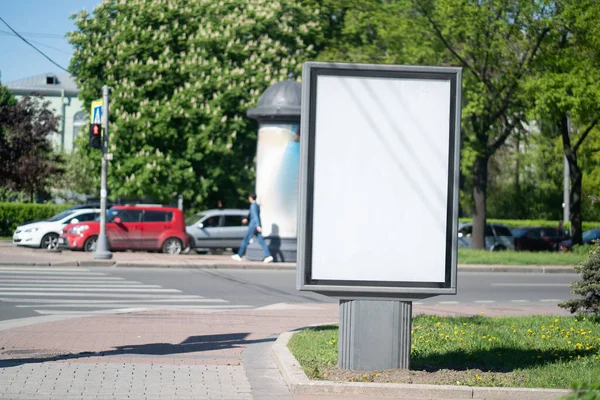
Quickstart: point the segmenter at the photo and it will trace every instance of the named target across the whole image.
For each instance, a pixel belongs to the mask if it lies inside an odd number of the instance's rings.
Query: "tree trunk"
[[[472,236],[472,249],[485,249],[485,243],[486,209],[487,182],[488,172],[488,166],[489,156],[477,156],[473,169],[473,190],[474,210]]]
[[[568,116],[565,114],[560,118],[559,127],[563,141],[564,154],[567,159],[569,166],[569,172],[571,184],[570,197],[570,215],[572,242],[573,245],[582,244],[582,227],[581,206],[582,184],[582,173],[577,161],[577,155],[571,145]]]

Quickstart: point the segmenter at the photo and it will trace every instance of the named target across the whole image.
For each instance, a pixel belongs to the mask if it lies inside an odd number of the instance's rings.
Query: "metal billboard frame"
[[[416,299],[440,295],[456,294],[458,206],[459,185],[461,93],[462,69],[454,67],[439,67],[365,64],[312,62],[303,63],[302,87],[302,101],[300,131],[301,148],[299,180],[297,290],[311,291],[342,298]],[[322,280],[312,278],[313,217],[315,164],[315,127],[317,103],[317,83],[319,76],[382,78],[414,80],[434,80],[450,82],[450,102],[449,123],[447,209],[445,255],[445,282],[358,281],[354,280]]]

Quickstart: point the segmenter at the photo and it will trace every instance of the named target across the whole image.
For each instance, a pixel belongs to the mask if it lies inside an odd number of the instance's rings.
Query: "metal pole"
[[[569,164],[566,156],[564,156],[563,186],[563,219],[564,223],[571,221],[570,220],[570,173]],[[570,138],[571,134],[571,123],[569,114],[567,112],[567,132]]]
[[[102,115],[104,130],[104,134],[102,142],[101,180],[100,202],[101,206],[100,225],[100,231],[96,249],[93,255],[93,258],[98,259],[111,259],[113,255],[110,251],[108,245],[108,241],[106,233],[106,220],[107,176],[107,155],[108,151],[109,119],[109,87],[105,85],[102,89],[103,91],[103,115]]]

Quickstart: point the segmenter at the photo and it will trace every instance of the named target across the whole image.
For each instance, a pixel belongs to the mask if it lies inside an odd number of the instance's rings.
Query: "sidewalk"
[[[206,313],[158,310],[118,314],[86,316],[47,316],[0,322],[0,398],[11,399],[275,399],[305,400],[310,399],[387,398],[374,396],[351,396],[332,393],[290,393],[272,356],[271,349],[279,334],[311,325],[338,322],[338,304],[279,304],[252,310]],[[566,313],[556,307],[502,307],[414,306],[414,313],[436,313],[440,315],[495,315],[543,313]]]
[[[240,262],[232,260],[229,255],[201,255],[192,251],[188,254],[170,255],[160,253],[140,252],[114,252],[111,260],[97,260],[93,258],[91,253],[68,251],[53,251],[12,246],[0,246],[0,265],[35,266],[70,267],[80,266],[85,267],[92,267],[97,266],[179,268],[260,269],[296,269],[295,263],[280,263],[276,262],[268,264],[244,260]],[[542,266],[482,265],[467,265],[459,264],[458,267],[460,271],[483,272],[555,273],[575,273],[574,266]]]

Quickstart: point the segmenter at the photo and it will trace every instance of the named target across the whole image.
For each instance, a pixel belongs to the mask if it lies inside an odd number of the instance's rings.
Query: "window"
[[[68,210],[66,210],[54,216],[47,220],[49,222],[54,222],[59,221],[73,214],[75,212]]]
[[[530,239],[540,239],[541,237],[541,231],[538,229],[533,229],[529,231],[525,236]]]
[[[203,227],[207,228],[210,227],[218,227],[219,225],[219,219],[221,219],[217,216],[212,216],[214,217],[209,217],[202,221]]]
[[[224,227],[236,227],[245,226],[242,222],[243,219],[247,217],[244,216],[232,215],[228,215],[224,216]]]
[[[86,213],[75,216],[80,222],[93,221],[98,217],[99,217],[99,213],[95,213],[91,212],[93,213]]]
[[[459,230],[459,233],[462,233],[464,237],[470,237],[472,233],[472,226],[469,225],[464,227]]]
[[[57,77],[53,75],[47,75],[46,78],[46,84],[51,85],[55,85],[59,83]]]
[[[128,222],[133,223],[142,221],[142,211],[140,210],[126,210],[122,212],[117,216],[121,219],[121,221],[124,223]]]
[[[187,218],[186,221],[185,220],[187,226],[193,225],[199,222],[201,219],[205,217],[205,214],[196,214]]]
[[[512,236],[512,234],[509,228],[502,226],[495,225],[494,227],[495,233],[496,231],[496,236]],[[487,236],[487,231],[486,234]]]
[[[76,137],[80,135],[81,133],[81,129],[85,126],[87,126],[88,116],[85,112],[79,111],[74,115],[73,120],[73,144],[74,142]]]
[[[157,211],[145,211],[144,214],[144,222],[170,222],[172,219],[173,213],[171,212]]]

